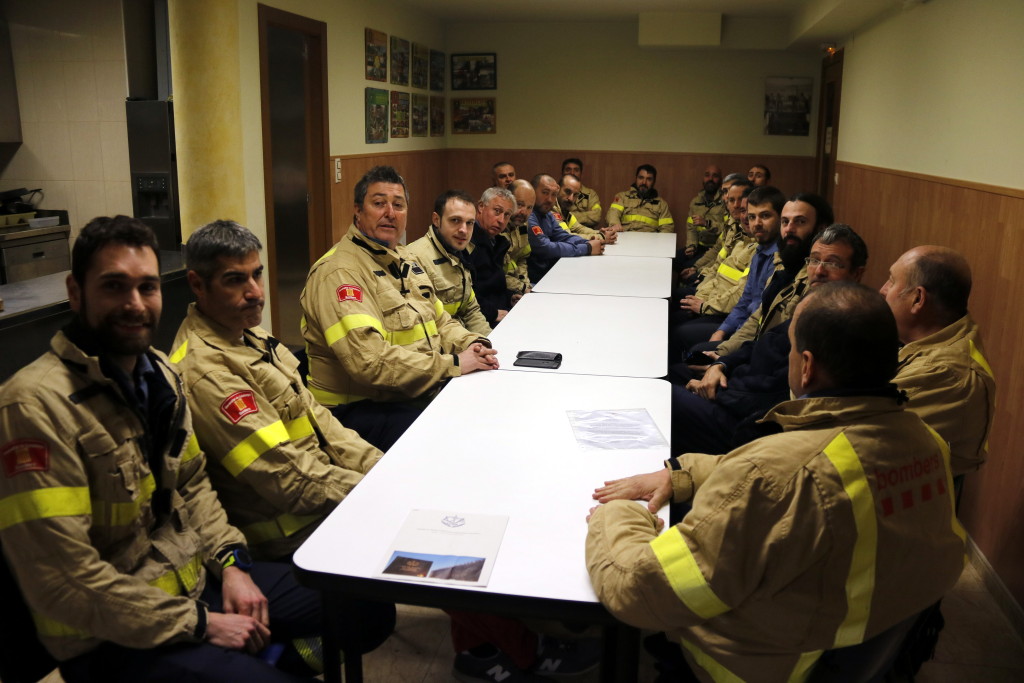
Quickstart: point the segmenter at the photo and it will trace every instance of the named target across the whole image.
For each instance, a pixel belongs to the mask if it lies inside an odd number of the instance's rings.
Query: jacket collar
[[[782,402],[770,410],[762,420],[777,423],[786,431],[822,426],[831,422],[859,422],[873,415],[903,410],[901,404],[906,397],[891,384],[886,387],[875,390],[864,390],[853,392],[832,392],[828,395],[811,396]]]

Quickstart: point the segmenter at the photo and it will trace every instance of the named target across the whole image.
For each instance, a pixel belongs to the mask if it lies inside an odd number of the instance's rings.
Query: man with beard
[[[582,185],[578,178],[571,174],[565,174],[562,178],[557,201],[556,209],[561,219],[560,224],[565,230],[589,240],[598,239],[602,240],[606,243],[614,243],[618,232],[610,228],[602,228],[598,229],[589,227],[580,222],[572,209],[581,191]]]
[[[761,296],[761,305],[730,338],[717,347],[716,352],[721,356],[731,353],[746,341],[755,339],[761,331],[769,329],[790,318],[795,307],[806,290],[808,282],[807,260],[814,236],[833,222],[833,209],[823,197],[809,193],[798,193],[787,202],[782,209],[780,247],[776,262],[776,270],[770,277]]]
[[[515,196],[507,189],[494,187],[485,190],[476,206],[476,217],[470,246],[467,250],[467,259],[473,270],[473,287],[481,310],[491,328],[502,320],[511,307],[511,294],[507,288],[504,259],[512,244],[505,230],[516,205]]]
[[[512,183],[516,180],[516,172],[514,166],[507,162],[502,161],[495,164],[492,168],[492,186],[508,189]]]
[[[408,250],[427,273],[446,312],[468,330],[483,337],[490,334],[491,328],[481,309],[474,290],[474,277],[471,271],[466,250],[470,243],[477,212],[471,197],[460,190],[449,190],[438,196],[435,201],[432,223],[425,235],[408,245]]]
[[[748,172],[747,179],[757,187],[766,186],[771,180],[771,173],[768,167],[762,164],[755,164]]]
[[[571,205],[563,208],[571,212],[581,224],[589,228],[596,229],[601,227],[601,206],[597,192],[593,189],[582,184],[583,162],[578,158],[568,158],[563,161],[561,171],[562,175],[573,175],[580,183],[580,187]]]
[[[724,227],[718,236],[715,245],[701,256],[692,266],[681,271],[679,275],[681,282],[691,282],[699,276],[707,276],[714,272],[723,259],[728,255],[728,249],[740,235],[745,234],[746,230],[739,225],[739,218],[736,214],[737,210],[736,206],[741,195],[736,193],[743,191],[743,197],[753,188],[753,184],[737,173],[731,173],[722,182],[722,196],[725,209],[722,222]],[[735,192],[730,192],[732,188],[738,186],[742,189]]]
[[[726,210],[721,192],[722,184],[722,170],[716,165],[709,165],[704,172],[702,189],[690,203],[687,224],[687,239],[685,251],[687,261],[684,265],[688,267],[716,243],[718,237],[723,229]]]
[[[781,191],[771,186],[767,186],[754,189],[747,197],[747,213],[748,229],[758,245],[755,251],[742,295],[727,317],[711,336],[710,341],[695,346],[699,348],[714,348],[738,329],[758,306],[766,283],[774,268],[774,258],[779,248],[780,214],[786,200]]]
[[[314,638],[321,626],[320,596],[297,585],[287,564],[251,562],[242,533],[230,524],[210,484],[179,379],[164,355],[149,346],[162,309],[157,241],[150,228],[133,217],[96,218],[85,226],[75,243],[67,286],[73,321],[53,337],[50,350],[10,379],[0,393],[0,543],[43,644],[59,662],[63,681],[135,681],[151,679],[209,681],[293,681],[297,679],[252,657],[273,642]],[[287,648],[278,666],[311,674],[294,647]]]
[[[606,218],[607,226],[617,231],[675,232],[675,225],[667,203],[658,197],[658,192],[654,187],[658,170],[648,163],[637,167],[635,181],[629,190],[617,194],[608,211]]]
[[[760,329],[755,339],[744,343],[734,352],[720,358],[708,367],[702,379],[693,379],[683,388],[677,385],[673,387],[672,414],[672,453],[696,452],[714,454],[724,453],[765,434],[758,422],[768,410],[789,397],[786,368],[790,348],[788,330],[791,317],[776,325]],[[846,224],[834,224],[815,234],[806,266],[808,293],[824,283],[843,281],[860,282],[866,267],[868,252],[863,239]]]
[[[588,241],[561,228],[558,220],[552,211],[557,201],[559,186],[553,177],[545,174],[538,174],[533,180],[533,185],[536,195],[536,204],[528,219],[531,253],[528,260],[530,283],[536,283],[554,264],[560,257],[574,257],[604,254],[604,242],[599,240]]]
[[[509,187],[515,199],[515,209],[503,234],[508,239],[510,246],[504,257],[504,266],[507,288],[510,295],[510,304],[514,305],[519,299],[531,290],[528,272],[528,259],[531,252],[529,233],[528,218],[532,214],[536,199],[536,193],[530,182],[523,179],[517,179]]]

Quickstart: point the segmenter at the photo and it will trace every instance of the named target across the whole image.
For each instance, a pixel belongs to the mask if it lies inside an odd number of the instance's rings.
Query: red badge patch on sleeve
[[[343,284],[336,289],[337,297],[339,302],[350,301],[362,302],[362,292],[361,287],[349,284]]]
[[[538,225],[534,225],[536,226],[532,226],[532,228],[533,234],[537,235],[541,235],[543,232],[542,228]]]
[[[260,412],[252,390],[244,390],[235,393],[230,396],[221,404],[220,408],[221,412],[229,418],[233,423],[237,424],[241,419],[247,415]]]
[[[0,449],[0,459],[3,463],[5,475],[9,478],[21,473],[31,471],[46,471],[50,469],[49,445],[43,441],[31,439],[20,439],[8,443]]]

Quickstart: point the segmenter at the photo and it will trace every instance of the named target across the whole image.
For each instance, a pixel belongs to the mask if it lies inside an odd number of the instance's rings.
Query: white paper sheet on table
[[[664,437],[646,409],[590,410],[566,411],[578,444],[584,448],[609,450],[654,448],[668,445]]]
[[[388,578],[419,582],[444,583],[472,586],[486,586],[508,522],[508,516],[477,514],[464,514],[450,511],[417,509],[410,512],[384,560],[381,575]]]

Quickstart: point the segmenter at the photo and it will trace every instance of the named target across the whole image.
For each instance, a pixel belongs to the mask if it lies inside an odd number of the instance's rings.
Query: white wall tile
[[[34,139],[30,142],[26,141],[22,146],[28,146],[34,150],[40,166],[40,172],[38,177],[44,180],[72,180],[73,176],[69,130],[67,122],[41,122],[38,126],[38,139]]]
[[[123,58],[119,61],[100,61],[95,63],[96,91],[98,107],[98,116],[100,121],[125,121],[125,100],[128,92],[126,66]]]
[[[130,182],[130,167],[126,127],[126,123],[119,121],[101,121],[99,125],[103,162],[103,179],[107,181]]]
[[[40,68],[35,76],[35,85],[34,92],[36,99],[35,105],[38,111],[37,120],[49,122],[64,122],[68,120],[68,115],[65,91],[65,81],[63,63],[53,63]]]
[[[71,121],[68,125],[72,171],[74,180],[104,180],[103,152],[99,122],[79,122]]]
[[[67,121],[98,121],[98,98],[95,67],[93,62],[89,61],[81,62],[69,61],[64,63],[65,96],[67,107]]]
[[[133,215],[133,208],[130,183],[129,181],[121,182],[105,182],[106,204],[106,213],[111,216],[120,214],[127,215]]]
[[[91,28],[94,60],[99,61],[125,60],[125,50],[123,28],[123,23],[120,0],[91,0],[89,4],[93,7]]]
[[[77,223],[83,225],[97,216],[107,216],[106,202],[106,189],[103,182],[83,181],[73,181],[76,204]]]

